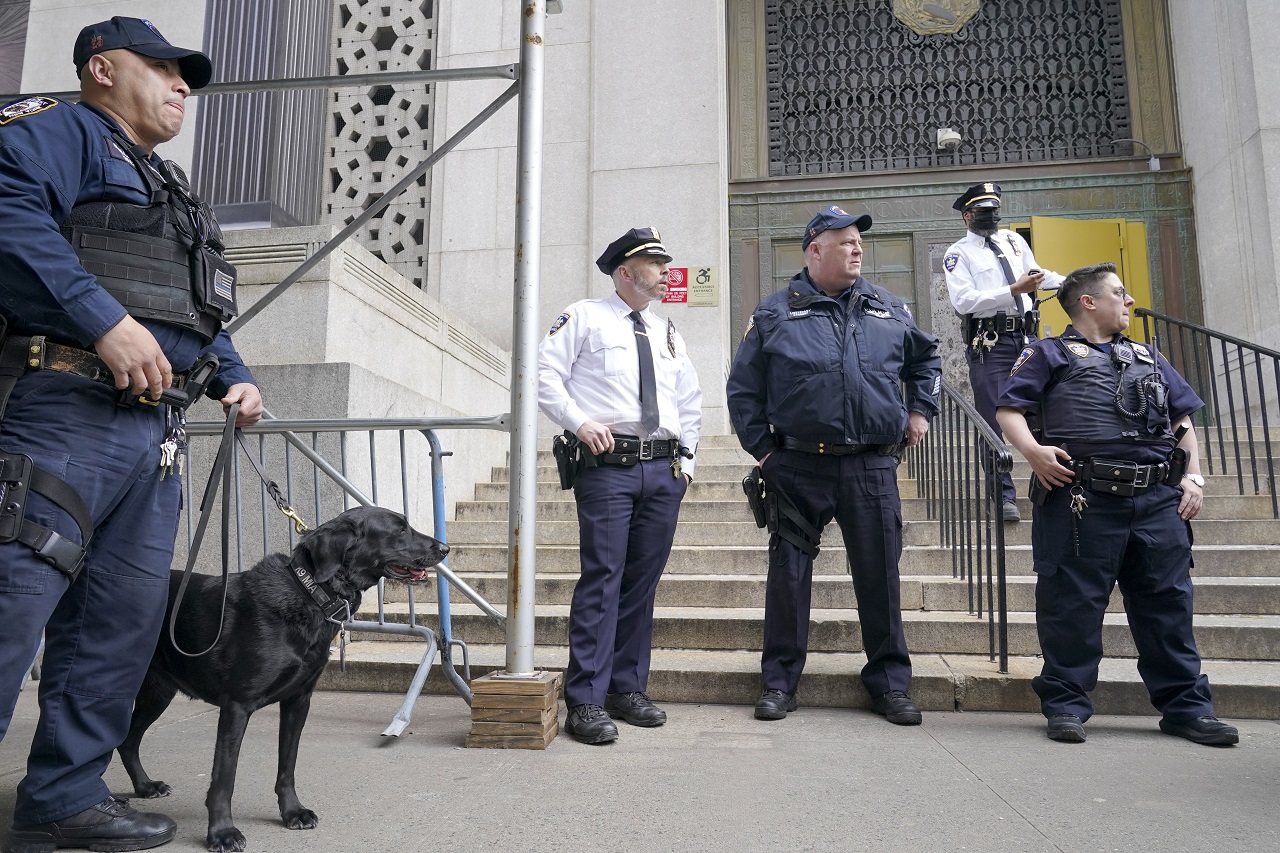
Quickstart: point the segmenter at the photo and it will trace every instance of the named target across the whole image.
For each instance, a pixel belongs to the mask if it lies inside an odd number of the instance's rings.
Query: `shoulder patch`
[[[1031,346],[1027,346],[1022,349],[1011,369],[1010,375],[1016,373],[1024,363],[1030,359],[1037,351],[1035,347]]]
[[[954,270],[958,263],[960,256],[958,253],[952,253],[945,256],[944,261],[944,268],[949,272]]]
[[[555,335],[570,319],[570,313],[562,313],[553,324],[548,333],[548,337]]]
[[[748,325],[744,333],[743,338],[744,340],[751,331],[755,328],[754,313],[749,319]]]
[[[1066,344],[1068,350],[1077,357],[1084,358],[1089,355],[1089,349],[1087,345],[1080,343],[1071,342]]]
[[[38,113],[59,105],[60,101],[50,98],[42,97],[30,97],[12,103],[0,109],[0,126],[6,125],[13,120]]]

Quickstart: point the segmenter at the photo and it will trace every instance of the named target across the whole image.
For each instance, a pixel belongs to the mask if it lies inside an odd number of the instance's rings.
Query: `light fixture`
[[[1161,167],[1161,162],[1149,145],[1139,140],[1128,138],[1112,139],[1112,144],[1129,143],[1142,146],[1147,151],[1150,156],[1148,162],[1148,169],[1151,171],[1159,171]]]
[[[952,128],[948,127],[944,127],[936,129],[936,147],[940,150],[955,150],[962,140],[961,134]]]

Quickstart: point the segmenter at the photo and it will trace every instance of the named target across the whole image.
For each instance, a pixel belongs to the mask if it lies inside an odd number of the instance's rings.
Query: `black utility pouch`
[[[1179,486],[1187,471],[1188,465],[1188,455],[1186,450],[1177,446],[1172,452],[1168,460],[1168,470],[1164,479],[1165,484],[1173,486]]]
[[[221,315],[221,322],[230,322],[238,313],[236,294],[237,275],[235,267],[206,246],[198,246],[192,249],[191,267],[192,291],[198,306],[202,309],[214,311]]]
[[[30,456],[0,451],[0,543],[9,543],[17,540],[24,519],[28,495],[32,477],[33,462]]]
[[[1028,496],[1031,503],[1036,506],[1043,506],[1047,500],[1049,495],[1049,491],[1042,483],[1037,475],[1033,473],[1030,478]]]

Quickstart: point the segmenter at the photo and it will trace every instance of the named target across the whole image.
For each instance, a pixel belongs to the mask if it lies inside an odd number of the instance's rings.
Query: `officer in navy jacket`
[[[901,620],[898,566],[902,548],[902,519],[895,471],[902,448],[919,443],[937,409],[941,378],[936,339],[918,328],[903,301],[861,277],[862,234],[872,226],[871,218],[830,207],[818,213],[808,224],[802,241],[807,266],[785,288],[759,303],[727,378],[727,404],[740,445],[759,460],[768,488],[784,496],[817,533],[834,517],[840,526],[847,549],[868,661],[861,674],[875,709],[896,724],[919,724],[921,712],[908,695],[911,668]],[[754,710],[757,719],[780,720],[797,707],[796,690],[806,657],[813,557],[795,542],[775,532],[770,537],[762,666],[764,691]]]
[[[1031,342],[1021,351],[999,401],[997,416],[1006,436],[1031,465],[1037,627],[1043,658],[1042,673],[1032,681],[1048,721],[1047,737],[1061,742],[1083,743],[1102,656],[1102,621],[1114,586],[1119,583],[1138,656],[1138,670],[1161,717],[1160,730],[1204,744],[1227,745],[1238,742],[1237,729],[1215,719],[1210,689],[1193,636],[1190,522],[1202,508],[1204,480],[1200,475],[1197,442],[1190,416],[1204,406],[1199,397],[1155,349],[1124,337],[1133,301],[1109,262],[1079,269],[1067,275],[1058,296],[1072,323],[1060,337]],[[1035,414],[1041,433],[1038,440],[1024,415]]]
[[[7,328],[0,364],[0,478],[10,497],[0,515],[0,737],[8,727],[22,682],[45,632],[40,716],[25,776],[18,788],[10,846],[25,850],[82,847],[126,850],[156,846],[172,838],[177,826],[164,815],[141,813],[111,796],[101,776],[127,732],[133,701],[159,635],[167,601],[169,571],[180,508],[180,477],[169,463],[181,450],[185,374],[206,353],[220,360],[206,393],[227,407],[237,403],[242,426],[262,417],[262,396],[221,325],[235,314],[234,270],[221,257],[220,234],[207,206],[194,197],[177,167],[162,162],[152,149],[179,133],[187,95],[209,82],[212,66],[202,53],[173,46],[148,21],[118,17],[83,29],[72,52],[83,95],[78,105],[34,95],[0,109],[0,314]],[[24,478],[31,489],[20,502],[14,498]]]

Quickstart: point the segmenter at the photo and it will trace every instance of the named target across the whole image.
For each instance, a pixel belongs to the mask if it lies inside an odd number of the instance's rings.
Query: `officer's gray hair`
[[[1083,295],[1096,295],[1101,292],[1100,282],[1108,275],[1116,273],[1116,265],[1110,261],[1076,269],[1066,276],[1057,294],[1057,299],[1070,318],[1075,319],[1080,312],[1079,301]]]

